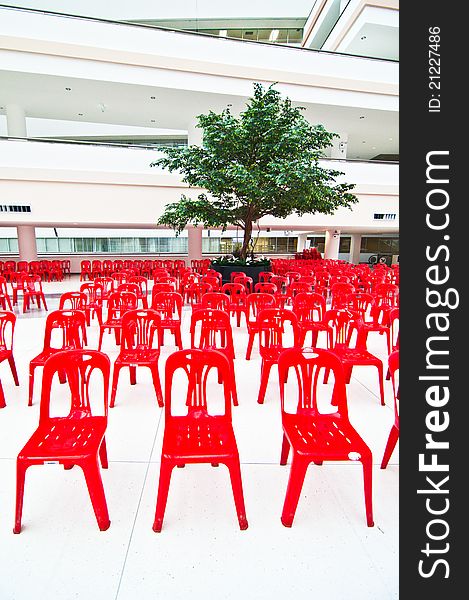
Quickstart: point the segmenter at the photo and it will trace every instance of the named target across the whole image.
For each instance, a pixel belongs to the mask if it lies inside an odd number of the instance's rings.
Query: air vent
[[[24,213],[22,212],[30,213],[31,211],[31,206],[29,205],[0,205],[0,212],[7,212]]]
[[[396,219],[396,213],[375,213],[373,217],[374,220],[382,220],[391,221]]]

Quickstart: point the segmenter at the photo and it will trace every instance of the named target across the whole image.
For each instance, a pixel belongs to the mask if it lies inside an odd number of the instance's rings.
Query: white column
[[[338,259],[340,240],[340,230],[326,230],[325,235],[325,243],[324,258],[337,260]]]
[[[8,136],[17,137],[27,137],[25,112],[22,107],[16,104],[6,104],[7,130]]]
[[[298,234],[297,243],[297,252],[301,252],[306,248],[306,244],[308,235],[307,233],[300,233]]]
[[[32,261],[37,259],[37,249],[35,231],[35,226],[31,225],[18,225],[17,230],[19,253],[20,260]]]
[[[188,266],[192,265],[191,264],[191,260],[202,260],[202,235],[203,227],[201,226],[195,227],[189,224],[188,229]]]
[[[331,150],[331,158],[336,159],[346,159],[347,155],[347,149],[348,133],[338,133],[339,137],[333,139]]]
[[[198,127],[197,126],[197,121],[195,120],[189,124],[187,129],[188,131],[188,145],[195,145],[200,147],[203,146],[203,129]]]
[[[350,254],[349,261],[354,264],[359,264],[360,258],[361,238],[361,234],[352,234],[351,237],[350,250]]]

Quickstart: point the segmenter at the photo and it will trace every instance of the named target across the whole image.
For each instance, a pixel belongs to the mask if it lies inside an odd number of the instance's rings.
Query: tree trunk
[[[241,256],[242,259],[245,260],[247,256],[249,248],[249,244],[251,239],[252,231],[252,220],[251,222],[250,220],[245,222],[243,244],[240,252]]]

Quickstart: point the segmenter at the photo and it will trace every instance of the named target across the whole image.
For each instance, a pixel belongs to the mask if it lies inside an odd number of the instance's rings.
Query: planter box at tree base
[[[259,273],[267,271],[267,272],[271,272],[271,266],[261,265],[251,265],[247,266],[241,265],[214,265],[212,264],[210,268],[222,274],[222,278],[223,284],[230,283],[231,272],[244,272],[247,276],[252,278],[253,282],[253,285],[258,282]]]

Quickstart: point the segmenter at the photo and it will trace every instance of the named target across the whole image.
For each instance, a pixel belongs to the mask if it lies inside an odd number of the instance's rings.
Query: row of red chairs
[[[281,339],[285,329],[284,325],[286,324],[282,321],[282,317],[286,317],[285,313],[288,312],[281,309],[274,309],[274,313],[266,315],[269,311],[261,311],[261,323],[265,316],[275,320],[269,324],[269,326],[265,329],[268,329],[268,337],[267,335],[268,344],[267,344],[270,354],[266,355],[266,357],[272,359],[272,348],[277,352],[282,348]],[[287,491],[287,497],[285,501],[285,505],[284,510],[282,517],[282,522],[286,525],[290,524],[293,518],[294,510],[293,511],[293,515],[291,509],[292,503],[296,505],[294,501],[295,492],[291,491],[289,485],[289,491]],[[209,311],[209,316],[215,317],[215,322],[213,318],[211,319],[211,323],[208,329],[213,332],[213,330],[219,328],[222,320],[221,317],[227,315],[221,311]],[[164,505],[163,507],[160,505],[165,503],[165,500],[161,502],[158,499],[158,503],[160,506],[160,510],[157,509],[157,513],[155,517],[155,522],[154,526],[155,530],[161,529],[162,517],[161,510],[164,515]],[[201,335],[202,344],[209,347],[213,342],[210,337],[207,337],[207,331],[206,333]],[[285,444],[285,439],[288,439],[287,431],[285,431],[286,438],[284,438],[284,442],[282,450],[282,465],[286,460],[285,452],[289,449]],[[228,362],[230,376],[233,382],[233,386],[235,386],[234,379],[234,371]],[[372,524],[372,518],[370,515],[369,508],[367,505],[367,518],[368,524]],[[161,487],[161,478],[160,481],[160,490],[162,495],[164,496],[164,487],[165,486]],[[260,333],[264,331],[264,327],[262,324],[260,328]],[[21,525],[18,526],[18,519],[17,521],[16,530],[17,528],[18,532]],[[263,369],[265,370],[266,365],[264,363],[264,356],[263,358]],[[207,328],[206,320],[202,319],[202,320]],[[334,371],[335,378],[335,382],[337,382],[337,377]],[[335,355],[337,350],[334,346],[334,353]],[[192,326],[191,324],[191,340],[192,338]],[[327,379],[328,369],[326,369],[326,377]],[[224,335],[225,342],[228,336]],[[240,518],[240,527],[243,521]],[[226,360],[228,360],[228,356],[225,355]],[[281,359],[279,355],[277,362]],[[294,469],[292,464],[292,475]],[[194,313],[193,318],[198,314]],[[293,446],[293,444],[290,439],[291,446]],[[21,519],[21,509],[20,511],[20,521]],[[279,380],[283,381],[282,376]],[[216,312],[222,313],[217,315]],[[345,313],[341,313],[342,317]],[[84,324],[84,316],[83,318],[83,326]],[[150,327],[147,331],[151,331]],[[132,356],[132,360],[136,359]],[[168,374],[166,379],[168,382]],[[163,460],[162,462],[162,470],[163,468]],[[105,524],[107,519],[104,519]],[[347,320],[349,324],[350,319]],[[227,377],[222,379],[229,379]],[[365,462],[364,464],[364,470],[365,468]],[[365,480],[367,477],[365,474]],[[281,355],[284,353],[282,351]],[[318,382],[315,380],[316,384]],[[232,394],[230,394],[231,399]],[[294,323],[294,320],[291,321]],[[317,351],[314,352],[317,354]],[[192,345],[194,345],[192,341]],[[131,366],[129,363],[129,367]],[[226,324],[225,328],[226,331]],[[60,378],[60,371],[59,376]],[[261,346],[262,349],[262,343]],[[162,473],[163,476],[163,470]],[[168,483],[169,486],[169,480]],[[160,493],[159,496],[160,499]]]
[[[17,262],[12,260],[8,261],[0,261],[0,276],[5,277],[7,281],[11,281],[14,276],[24,274],[39,275],[43,281],[62,281],[65,275],[70,275],[70,267],[71,263],[68,258],[63,260],[53,260],[19,261]]]

